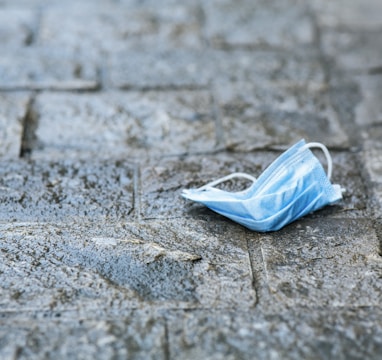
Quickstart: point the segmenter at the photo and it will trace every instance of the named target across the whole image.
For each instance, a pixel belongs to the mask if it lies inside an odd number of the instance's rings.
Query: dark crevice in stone
[[[370,75],[382,75],[382,66],[379,66],[375,67],[369,68],[368,73]]]
[[[20,158],[28,158],[31,154],[34,147],[37,141],[37,138],[35,133],[38,125],[38,119],[37,115],[34,110],[35,96],[32,96],[29,102],[25,116],[23,120],[23,126],[22,139],[20,153]]]
[[[376,219],[374,222],[374,227],[378,242],[378,255],[382,257],[382,219]]]
[[[167,318],[166,320],[165,318],[164,329],[165,344],[164,347],[164,358],[165,360],[169,360],[171,359],[170,352],[170,344],[169,335],[169,331],[168,327],[169,327]]]
[[[254,306],[256,307],[259,303],[259,291],[258,280],[256,276],[256,271],[254,268],[253,260],[251,254],[249,241],[247,238],[247,248],[249,259],[250,268],[252,280],[252,286],[255,293],[255,302]]]

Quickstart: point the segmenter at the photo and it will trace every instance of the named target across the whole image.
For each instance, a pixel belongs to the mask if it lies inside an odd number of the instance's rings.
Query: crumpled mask
[[[342,199],[343,189],[338,185],[333,185],[330,181],[332,170],[332,160],[328,150],[325,146],[319,143],[312,143],[306,144],[304,140],[301,140],[278,157],[257,179],[250,175],[243,173],[234,173],[205,185],[197,189],[182,190],[183,197],[203,204],[214,211],[252,230],[262,232],[275,231],[305,215]],[[254,183],[244,191],[234,192],[224,191],[214,186],[234,178],[246,178]],[[326,174],[321,164],[309,148],[319,147],[327,157],[328,169]]]

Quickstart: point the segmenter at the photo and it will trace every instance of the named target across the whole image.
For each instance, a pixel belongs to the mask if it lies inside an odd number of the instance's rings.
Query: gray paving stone
[[[363,149],[361,156],[362,159],[368,186],[368,193],[371,198],[372,207],[374,212],[374,216],[378,218],[382,216],[382,149],[380,140],[382,133],[382,128],[378,126],[379,127],[372,127],[364,132]]]
[[[160,88],[205,88],[212,84],[225,86],[227,82],[238,81],[249,82],[270,77],[278,76],[281,81],[288,82],[292,76],[294,85],[297,81],[306,81],[306,75],[310,78],[312,83],[322,80],[322,70],[317,68],[315,63],[310,69],[298,70],[297,65],[288,55],[284,57],[277,53],[265,51],[251,52],[239,50],[230,52],[216,50],[179,49],[172,51],[159,51],[155,49],[153,51],[129,52],[114,53],[108,63],[107,84],[112,87],[125,88]]]
[[[235,83],[251,84],[264,83],[271,83],[283,87],[299,88],[305,86],[311,89],[319,89],[326,86],[325,72],[318,58],[319,53],[314,49],[309,48],[305,49],[295,49],[294,53],[274,50],[260,50],[252,51],[237,49],[233,49],[230,51],[222,51],[216,50],[205,54],[208,55],[207,60],[214,61],[213,66],[210,71],[213,76],[211,80],[212,84],[218,86],[226,86],[228,82]]]
[[[29,10],[19,9],[6,9],[0,8],[0,43],[2,47],[13,47],[27,45],[31,40],[33,36],[33,32],[36,26],[37,22],[37,18],[34,12]]]
[[[11,324],[7,321],[0,321],[0,356],[4,359],[46,359],[50,358],[61,359],[108,359],[112,358],[121,359],[125,358],[134,359],[166,359],[167,346],[166,342],[165,327],[163,319],[159,319],[154,315],[138,311],[123,319],[111,320],[98,320],[88,319],[65,321],[59,319],[49,320],[44,319],[36,320],[31,319],[27,321],[17,320]]]
[[[57,48],[50,48],[28,47],[13,51],[7,52],[0,57],[0,90],[13,90],[17,89],[34,90],[50,89],[53,90],[94,90],[99,86],[98,79],[97,70],[94,65],[85,62],[78,56],[64,52]]]
[[[123,161],[102,162],[96,161],[66,161],[57,162],[46,162],[2,161],[0,168],[1,200],[0,221],[72,221],[76,219],[84,219],[127,218],[133,207],[133,166]]]
[[[382,11],[382,3],[378,0],[351,0],[350,2],[346,0],[336,0],[328,2],[324,0],[315,0],[311,2],[316,12],[317,17],[320,25],[331,27],[347,27],[356,30],[374,29],[381,28],[382,24],[382,21],[379,15]]]
[[[361,126],[382,124],[382,105],[380,100],[382,96],[382,75],[367,75],[357,78],[358,82],[361,88],[362,100],[356,107],[356,116],[355,118],[357,125]]]
[[[252,273],[248,255],[246,233],[243,229],[230,229],[227,224],[219,222],[212,226],[205,222],[177,220],[170,223],[152,222],[143,224],[99,222],[87,224],[83,222],[68,224],[35,224],[31,223],[1,224],[1,269],[2,275],[0,311],[6,313],[19,312],[45,312],[52,315],[59,313],[63,317],[98,317],[119,316],[137,307],[182,308],[252,308],[255,302],[255,294],[252,284]],[[205,241],[201,242],[200,229],[205,229]],[[226,233],[230,234],[230,241],[226,241]]]
[[[198,51],[191,51],[178,50],[169,52],[154,51],[128,52],[122,52],[113,54],[107,65],[108,69],[107,74],[107,84],[112,87],[127,89],[134,88],[180,88],[199,88],[208,86],[211,76],[206,64],[206,53]]]
[[[307,10],[307,8],[298,4],[294,1],[274,2],[265,2],[261,4],[249,1],[242,1],[236,2],[229,0],[227,1],[210,1],[203,4],[206,15],[206,23],[205,30],[207,39],[215,46],[222,47],[232,46],[251,47],[262,47],[293,48],[299,45],[305,45],[312,44],[314,40],[314,32],[312,19]]]
[[[28,110],[29,95],[25,93],[4,94],[0,94],[0,159],[15,159],[19,157],[21,149],[23,134],[23,122]]]
[[[155,91],[151,92],[140,92],[96,94],[54,94],[48,93],[38,96],[35,103],[36,112],[39,122],[36,134],[38,146],[32,154],[34,158],[54,158],[77,157],[88,158],[94,156],[101,158],[120,157],[139,158],[149,155],[155,157],[164,154],[210,151],[215,148],[216,138],[211,95],[206,91],[182,91],[162,92]]]
[[[138,227],[127,226],[133,233],[149,242],[154,241],[164,248],[173,249],[186,253],[200,255],[200,260],[193,266],[192,278],[194,289],[192,293],[195,302],[186,304],[188,309],[193,308],[206,308],[215,309],[224,308],[249,309],[254,308],[256,301],[256,292],[253,286],[253,276],[251,264],[249,260],[247,242],[254,236],[244,229],[225,221],[213,221],[206,218],[197,220],[191,219],[174,219],[166,221],[154,221],[146,222]],[[184,278],[177,286],[183,287],[188,278]],[[174,274],[170,278],[178,275]]]
[[[335,311],[329,308],[316,308],[313,312],[303,308],[298,308],[285,312],[269,315],[253,312],[214,312],[198,311],[171,314],[169,323],[170,358],[195,359],[251,359],[255,358],[264,359],[327,359],[331,358],[342,359],[378,359],[382,348],[382,340],[380,316],[380,308],[355,308],[340,308]]]
[[[173,0],[82,0],[0,0],[0,41],[3,45],[0,69],[0,359],[26,358],[239,359],[265,358],[276,359],[378,359],[382,350],[381,296],[382,180],[380,97],[382,6],[379,0],[277,0],[252,2],[248,0],[177,1]],[[257,176],[286,148],[301,137],[329,145],[333,159],[333,180],[347,189],[342,202],[311,214],[278,232],[267,234],[252,232],[203,207],[180,198],[181,189],[196,187],[237,170]],[[244,189],[248,183],[227,182],[225,189]]]
[[[360,92],[360,88],[355,80],[343,77],[343,74],[334,79],[330,79],[333,84],[328,88],[330,104],[337,116],[342,128],[346,130],[349,146],[351,148],[356,149],[362,146],[362,137],[356,122],[357,108],[362,101],[363,96]]]
[[[381,271],[382,260],[379,254],[379,242],[371,221],[359,219],[352,220],[336,219],[327,219],[320,221],[307,220],[292,224],[279,232],[262,237],[259,243],[251,243],[254,258],[258,257],[260,252],[264,268],[257,288],[259,299],[259,305],[267,309],[282,307],[309,306],[322,307],[345,307],[349,304],[362,307],[379,306],[381,299],[381,283],[377,274]]]
[[[322,32],[322,47],[325,54],[332,57],[337,67],[337,71],[345,71],[353,73],[361,73],[366,74],[370,72],[380,71],[382,66],[382,62],[380,54],[380,50],[382,46],[382,40],[380,35],[381,31],[379,30],[367,31],[359,32],[361,31],[337,30],[328,29]],[[336,76],[335,71],[332,71],[332,76]]]
[[[348,137],[345,131],[341,126],[337,112],[331,106],[328,92],[324,88],[312,90],[306,87],[288,86],[281,86],[275,82],[268,83],[259,81],[252,84],[243,84],[239,83],[217,88],[216,95],[217,101],[221,108],[221,115],[226,145],[228,148],[246,151],[274,146],[285,146],[302,138],[309,140],[322,142],[329,146],[346,148],[349,144]]]
[[[139,6],[132,4],[122,4],[115,2],[110,2],[106,4],[98,3],[95,7],[94,3],[88,3],[57,7],[53,7],[43,12],[39,34],[38,43],[44,46],[58,46],[72,50],[74,49],[84,54],[103,55],[124,50],[150,49],[154,47],[165,48],[187,47],[198,48],[202,46],[201,30],[199,21],[198,8],[177,3],[170,6],[163,5],[159,6]]]

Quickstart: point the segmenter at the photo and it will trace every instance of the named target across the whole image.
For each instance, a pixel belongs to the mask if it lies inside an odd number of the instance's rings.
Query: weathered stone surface
[[[21,149],[23,134],[23,125],[24,119],[27,114],[28,108],[29,98],[28,94],[23,93],[15,94],[0,94],[0,159],[14,159],[19,157]]]
[[[365,76],[362,76],[357,80],[361,87],[362,100],[357,106],[356,111],[356,115],[355,119],[357,124],[361,126],[382,124],[382,104],[380,99],[382,98],[382,75],[369,75]]]
[[[149,221],[138,227],[127,226],[132,233],[150,242],[154,241],[162,247],[200,256],[200,260],[193,265],[192,272],[180,282],[176,286],[182,288],[187,284],[192,285],[189,296],[194,300],[187,304],[187,308],[233,308],[252,309],[256,303],[256,293],[253,287],[253,273],[248,253],[247,242],[252,238],[252,234],[239,226],[224,220],[206,218],[197,220],[191,219],[174,219],[166,221]],[[169,276],[169,282],[173,282],[172,278],[178,275],[175,273]]]
[[[98,0],[0,0],[0,126],[0,358],[169,359],[310,359],[379,359],[382,351],[381,295],[382,185],[380,94],[382,17],[380,0],[258,0],[183,0]],[[199,205],[180,198],[182,188],[194,188],[238,170],[258,177],[275,158],[300,137],[329,145],[333,160],[333,181],[347,189],[343,201],[309,215],[275,233],[263,234],[253,232]],[[228,182],[219,186],[233,191],[246,188],[248,182]],[[326,159],[316,151],[325,169]]]
[[[266,315],[256,312],[218,312],[196,311],[184,313],[172,313],[169,321],[169,351],[171,358],[194,359],[251,359],[255,358],[268,359],[325,359],[334,358],[343,360],[351,358],[358,359],[366,358],[377,359],[382,349],[382,336],[380,323],[381,309],[377,308],[349,308],[339,309],[317,308],[313,311],[302,311],[298,309],[270,315]]]
[[[44,48],[28,47],[5,53],[0,57],[0,90],[13,90],[17,89],[36,90],[48,89],[61,90],[93,90],[98,87],[97,70],[92,64],[87,63],[86,66],[84,60],[77,56],[64,52],[57,48]]]
[[[259,306],[269,309],[278,307],[311,306],[327,306],[344,307],[350,304],[354,306],[379,306],[381,299],[381,289],[382,285],[377,274],[381,271],[382,260],[379,254],[379,241],[374,230],[372,222],[365,220],[320,219],[321,221],[313,220],[299,221],[276,233],[263,236],[259,243],[250,243],[255,258],[260,251],[264,268],[262,276],[258,283]]]
[[[217,100],[221,107],[221,114],[226,146],[230,148],[245,151],[273,146],[286,146],[303,138],[313,141],[325,142],[326,146],[345,147],[349,145],[347,135],[339,122],[338,115],[331,106],[328,94],[325,89],[315,90],[310,90],[305,87],[280,86],[276,83],[264,83],[260,81],[255,84],[234,84],[224,87],[218,87],[217,94]]]
[[[344,72],[361,73],[366,74],[370,72],[380,71],[382,64],[382,60],[380,54],[380,50],[382,46],[382,40],[380,35],[381,31],[379,30],[358,32],[352,31],[328,29],[322,33],[322,45],[324,53],[332,58],[337,67],[337,68],[334,72],[332,68],[332,76],[335,77],[339,71]]]
[[[291,48],[300,45],[312,44],[314,38],[314,32],[312,19],[307,10],[304,6],[299,6],[292,1],[274,2],[260,4],[252,1],[243,1],[235,2],[230,1],[210,1],[203,4],[206,15],[206,34],[207,38],[213,45],[221,47],[229,46],[262,47]]]
[[[380,14],[382,11],[382,3],[378,0],[352,0],[350,5],[348,0],[336,0],[328,2],[324,0],[315,0],[311,2],[315,10],[320,25],[330,27],[347,27],[355,30],[372,29],[376,29],[381,28],[381,21]]]
[[[191,152],[208,151],[214,149],[216,141],[215,127],[212,108],[212,100],[210,94],[206,91],[158,92],[150,92],[108,93],[103,96],[98,94],[44,94],[36,98],[35,111],[39,119],[36,133],[37,145],[32,157],[37,158],[73,157],[88,158],[94,156],[99,158],[122,157],[134,157],[167,155]]]
[[[45,319],[15,320],[10,325],[9,320],[0,320],[0,356],[4,359],[40,359],[44,358],[67,359],[79,358],[84,359],[106,359],[110,358],[149,359],[166,359],[167,348],[165,328],[165,322],[154,314],[137,311],[122,319],[112,320],[91,320],[85,319],[75,320]]]
[[[363,135],[364,147],[361,156],[368,186],[368,193],[371,199],[371,203],[375,216],[379,218],[382,216],[382,148],[381,143],[382,129],[379,125],[378,127],[372,127],[365,131]]]
[[[6,46],[20,46],[27,45],[31,40],[33,36],[33,31],[36,26],[37,20],[34,12],[28,10],[20,9],[6,9],[0,8],[0,43],[3,49]]]
[[[252,287],[252,273],[247,250],[247,233],[226,223],[218,222],[212,226],[205,222],[175,220],[170,223],[152,222],[142,225],[131,223],[75,223],[68,225],[21,223],[13,225],[1,224],[1,271],[3,275],[0,307],[2,312],[31,311],[44,311],[52,313],[67,312],[84,316],[102,316],[123,314],[130,309],[141,305],[177,308],[187,307],[252,308],[255,302],[255,293]],[[200,230],[205,229],[205,241],[201,241]],[[230,241],[226,240],[226,234],[230,234]]]
[[[18,161],[9,162],[2,161],[0,168],[0,197],[1,201],[0,220],[7,221],[72,221],[77,218],[84,219],[127,218],[133,207],[133,167],[124,161],[113,161],[109,162],[91,161],[32,162]]]
[[[156,51],[126,52],[121,52],[113,55],[110,60],[108,66],[109,69],[107,83],[113,87],[128,89],[133,88],[160,88],[197,88],[206,87],[209,83],[211,77],[204,52],[196,51],[191,51],[178,50],[169,52]]]
[[[202,47],[201,32],[197,7],[177,3],[170,6],[152,6],[122,5],[117,3],[99,4],[95,7],[93,2],[72,6],[53,7],[43,13],[39,34],[38,43],[44,46],[58,46],[78,51],[84,54],[105,54],[125,50],[131,50],[146,49],[155,47],[164,48],[188,47],[195,48]]]
[[[178,49],[173,51],[161,51],[154,49],[153,51],[129,52],[116,53],[111,56],[108,66],[107,82],[110,86],[127,89],[134,88],[202,88],[209,87],[211,83],[227,87],[227,82],[239,81],[251,82],[270,77],[277,77],[280,83],[288,84],[292,80],[294,85],[301,82],[307,83],[308,78],[311,84],[322,83],[323,73],[318,63],[310,64],[306,67],[298,66],[298,62],[304,62],[309,55],[283,56],[278,53],[267,51],[251,52],[240,50],[229,52],[217,50]]]

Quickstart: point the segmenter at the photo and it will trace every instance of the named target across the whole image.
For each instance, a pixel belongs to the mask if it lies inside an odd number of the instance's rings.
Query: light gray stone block
[[[380,54],[380,50],[382,46],[382,40],[380,35],[381,30],[366,31],[338,30],[329,29],[322,32],[322,47],[325,54],[332,58],[337,67],[335,70],[331,69],[333,79],[338,76],[338,72],[348,72],[358,74],[366,74],[370,72],[380,72],[382,65],[382,60]],[[382,20],[381,25],[382,28]]]
[[[338,309],[328,308],[315,308],[314,312],[304,308],[297,308],[287,311],[270,315],[265,315],[259,312],[240,312],[236,311],[228,312],[215,312],[197,311],[185,313],[174,313],[170,315],[169,324],[169,351],[171,358],[194,359],[251,359],[255,358],[268,359],[300,359],[304,358],[321,359],[334,358],[344,360],[350,358],[360,359],[364,358],[377,359],[382,348],[382,336],[380,324],[380,307],[370,308],[361,308],[351,307]]]
[[[77,56],[63,51],[58,48],[51,48],[27,47],[7,52],[0,57],[0,90],[15,90],[19,89],[28,90],[95,90],[98,86],[98,76],[96,67],[90,63],[85,64],[84,60]]]
[[[350,2],[346,0],[336,0],[328,2],[324,0],[315,0],[311,2],[316,13],[320,25],[330,27],[346,27],[355,30],[376,29],[381,28],[382,24],[381,18],[379,15],[382,11],[382,3],[378,0],[351,0]]]
[[[381,285],[377,275],[382,266],[382,261],[379,255],[379,242],[372,222],[359,219],[355,220],[331,219],[298,221],[279,232],[263,236],[259,243],[250,243],[253,247],[253,256],[257,257],[260,251],[263,264],[262,275],[258,283],[259,306],[269,310],[273,308],[302,306],[311,307],[345,307],[349,305],[363,307],[378,306],[381,300]]]
[[[212,100],[210,94],[206,91],[200,91],[164,92],[140,92],[97,94],[43,94],[36,99],[36,110],[39,122],[36,134],[38,145],[32,155],[35,158],[61,158],[65,157],[88,158],[94,156],[101,158],[137,158],[193,152],[214,150],[216,140],[215,127],[212,110]]]
[[[130,314],[123,319],[109,320],[80,319],[64,320],[57,319],[23,320],[12,321],[12,325],[5,321],[0,321],[0,356],[5,359],[16,358],[20,359],[39,359],[44,358],[67,359],[77,358],[86,359],[126,358],[133,359],[166,359],[167,348],[165,326],[164,320],[153,314],[137,311]]]
[[[360,85],[360,89],[362,100],[356,107],[356,116],[355,118],[357,125],[362,126],[373,125],[377,125],[382,124],[382,104],[380,99],[382,98],[382,74],[378,75],[370,75],[362,76],[357,79]]]
[[[68,161],[48,162],[3,161],[0,168],[1,200],[0,221],[57,221],[70,222],[77,219],[99,219],[112,218],[116,219],[128,217],[133,207],[133,166],[123,161],[112,161],[108,162],[96,161]]]
[[[38,39],[38,43],[44,46],[59,46],[63,48],[77,51],[85,55],[91,55],[96,61],[100,62],[99,56],[125,50],[132,52],[139,49],[166,48],[170,49],[181,47],[198,48],[202,47],[201,29],[197,7],[177,3],[167,7],[164,3],[160,6],[139,6],[139,4],[100,3],[96,4],[89,2],[88,3],[50,8],[43,13]]]
[[[249,1],[241,1],[237,2],[229,1],[211,1],[204,4],[206,16],[206,35],[208,40],[214,45],[220,47],[263,47],[286,48],[292,48],[301,45],[311,45],[314,39],[314,30],[311,16],[306,8],[290,1],[266,3],[260,4]]]

